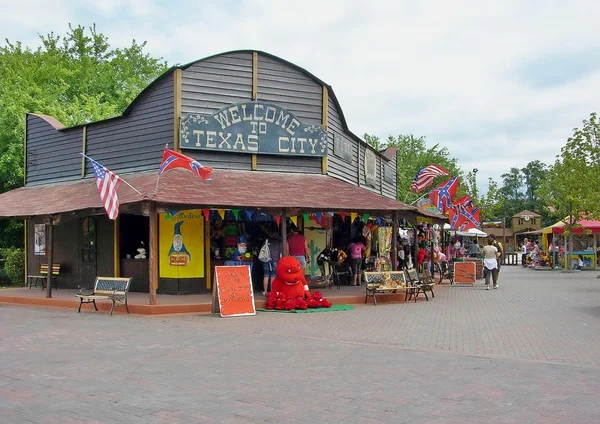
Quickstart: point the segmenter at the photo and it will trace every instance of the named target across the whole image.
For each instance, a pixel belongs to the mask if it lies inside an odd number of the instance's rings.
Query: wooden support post
[[[53,260],[53,250],[54,228],[53,218],[51,215],[48,220],[48,237],[46,249],[47,249],[48,264],[47,279],[47,285],[46,298],[51,298],[52,294]]]
[[[392,270],[397,271],[398,269],[398,212],[393,210],[392,217],[392,229],[393,233],[391,242]]]
[[[209,218],[205,218],[205,271],[206,287],[209,291],[211,288],[212,270],[211,263],[210,240],[210,222]]]
[[[25,219],[24,222],[24,276],[23,276],[25,284],[27,285],[28,265],[28,238],[27,219]]]
[[[174,113],[173,142],[174,150],[181,153],[180,142],[179,138],[180,136],[180,121],[182,106],[182,69],[175,69],[173,73],[174,83],[173,101],[174,107]]]
[[[119,223],[120,219],[118,216],[113,223],[113,259],[114,277],[120,277],[120,254],[119,247],[120,249],[119,227]]]
[[[288,256],[289,254],[289,250],[287,242],[287,212],[285,208],[283,208],[282,211],[281,221],[280,225],[281,233],[281,237],[283,249],[284,256]]]
[[[155,305],[157,302],[156,296],[158,283],[158,227],[156,206],[156,202],[150,202],[149,209],[149,240],[150,244],[149,261],[149,305]]]
[[[600,268],[599,264],[598,263],[598,234],[594,233],[593,235],[594,247],[594,253],[596,269]]]

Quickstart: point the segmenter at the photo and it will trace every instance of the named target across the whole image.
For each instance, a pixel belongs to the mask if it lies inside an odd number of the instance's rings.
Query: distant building
[[[485,221],[483,224],[483,231],[489,234],[494,234],[497,239],[501,240],[507,250],[509,246],[513,248],[527,236],[535,238],[537,235],[541,235],[542,227],[542,217],[540,214],[527,210],[525,210],[511,217],[511,226],[505,228],[495,225],[487,227]]]

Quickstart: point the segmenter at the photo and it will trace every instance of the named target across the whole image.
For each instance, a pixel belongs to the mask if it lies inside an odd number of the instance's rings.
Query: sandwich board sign
[[[219,266],[215,267],[215,290],[218,301],[219,312],[222,317],[256,315],[256,313],[250,267],[249,265],[242,265],[238,266]],[[215,301],[213,292],[213,313],[215,308]]]
[[[454,262],[454,283],[474,284],[476,280],[476,266],[475,262],[466,261],[464,262]]]

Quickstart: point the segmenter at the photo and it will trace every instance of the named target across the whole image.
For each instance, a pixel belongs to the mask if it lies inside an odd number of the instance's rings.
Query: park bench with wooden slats
[[[366,294],[365,299],[365,303],[367,303],[369,295],[373,297],[374,305],[377,305],[376,298],[377,295],[400,293],[405,292],[405,302],[409,293],[413,293],[417,288],[407,284],[406,277],[403,271],[392,271],[370,272],[365,271],[363,274],[363,281],[365,285]],[[402,284],[405,286],[399,287],[389,287],[385,286],[385,281],[382,274],[388,274],[391,280],[397,284]]]
[[[127,303],[127,296],[132,279],[131,277],[96,277],[93,290],[86,289],[82,289],[76,295],[80,300],[80,304],[78,310],[78,314],[81,310],[81,308],[84,303],[92,303],[96,311],[98,311],[96,300],[108,300],[112,301],[112,306],[109,314],[112,315],[117,303],[126,308],[128,315],[129,311]]]
[[[40,275],[28,275],[26,279],[26,284],[30,287],[39,285],[43,288],[46,288],[48,269],[48,264],[42,264],[40,268]],[[52,266],[52,280],[54,288],[58,288],[56,280],[60,273],[61,264],[53,263]]]

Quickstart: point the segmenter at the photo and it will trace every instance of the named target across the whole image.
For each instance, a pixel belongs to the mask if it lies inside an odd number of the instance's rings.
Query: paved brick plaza
[[[600,280],[593,271],[568,274],[504,267],[501,273],[500,290],[485,291],[480,283],[474,287],[450,287],[439,292],[432,302],[359,306],[355,311],[304,315],[264,313],[254,317],[224,319],[208,316],[139,317],[88,312],[79,314],[69,310],[0,306],[0,414],[2,423],[259,423],[263,422],[374,423],[599,423],[600,417]]]

